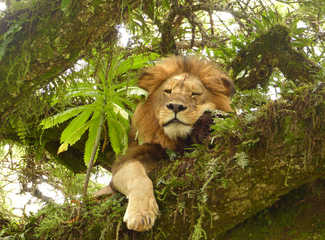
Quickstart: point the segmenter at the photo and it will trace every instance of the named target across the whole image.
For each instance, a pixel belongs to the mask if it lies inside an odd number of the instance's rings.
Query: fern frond
[[[26,143],[26,137],[28,134],[28,128],[24,125],[27,123],[24,123],[19,117],[19,119],[16,123],[17,134],[19,137],[20,141],[23,141],[21,142]]]

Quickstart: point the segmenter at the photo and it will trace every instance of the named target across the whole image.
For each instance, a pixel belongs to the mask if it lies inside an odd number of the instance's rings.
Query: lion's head
[[[227,75],[217,68],[217,66],[211,62],[195,57],[186,57],[174,56],[162,60],[161,62],[145,70],[139,81],[139,86],[147,90],[149,95],[146,101],[138,106],[133,117],[133,129],[137,131],[139,141],[143,143],[156,143],[165,148],[174,149],[179,138],[184,138],[190,134],[193,126],[197,120],[201,117],[204,112],[219,109],[227,112],[231,111],[230,102],[230,96],[233,91],[233,86],[232,82]]]

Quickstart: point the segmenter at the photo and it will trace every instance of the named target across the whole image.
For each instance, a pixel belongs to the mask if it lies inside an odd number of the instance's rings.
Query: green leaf
[[[125,119],[129,119],[129,115],[128,112],[118,105],[119,104],[112,103],[113,107],[113,111],[117,114],[118,114]]]
[[[98,132],[102,127],[102,123],[101,118],[104,116],[101,116],[101,113],[97,113],[95,114],[94,114],[89,122],[90,122],[90,124],[88,134],[88,138],[85,145],[84,160],[84,161],[87,167],[89,164],[92,152],[95,145]],[[96,160],[98,155],[98,153],[99,146],[98,144],[94,161],[94,164]]]
[[[62,143],[58,149],[57,154],[59,154],[68,150],[69,144],[67,143],[63,143],[63,145]]]
[[[0,61],[1,61],[3,56],[4,56],[8,46],[13,40],[14,39],[14,35],[22,29],[22,26],[21,26],[23,22],[21,21],[19,21],[15,24],[11,25],[7,32],[6,31],[2,37],[2,40],[0,44]]]
[[[100,91],[95,89],[87,88],[80,88],[76,89],[71,89],[65,96],[70,98],[75,97],[88,97],[99,98],[103,98],[103,93]]]
[[[110,62],[110,67],[108,73],[108,79],[102,79],[104,80],[104,86],[106,86],[105,81],[107,80],[108,86],[108,88],[110,88],[112,80],[117,76],[117,70],[116,72],[121,56],[119,55],[115,56],[114,55]]]
[[[61,9],[63,12],[67,12],[68,9],[72,1],[73,0],[62,0],[61,3]]]
[[[78,141],[88,128],[90,124],[86,124],[86,123],[89,119],[92,113],[93,112],[88,110],[83,112],[72,120],[62,133],[60,139],[61,143],[68,143],[69,145],[73,145],[74,143]]]
[[[124,152],[127,146],[128,138],[127,134],[127,130],[123,125],[122,123],[114,119],[110,118],[111,119],[107,119],[108,127],[108,132],[111,145],[114,151],[117,155],[122,152]]]
[[[141,68],[145,66],[150,61],[157,59],[159,56],[159,54],[153,53],[152,53],[148,55],[138,55],[130,57],[126,60],[125,60],[120,63],[116,72],[117,77],[118,76],[129,71],[129,70],[133,70]]]
[[[121,92],[125,91],[127,96],[143,96],[147,97],[148,96],[148,92],[145,90],[141,88],[135,86],[131,86],[129,87],[124,87],[118,90],[117,91],[117,92]]]
[[[88,108],[91,105],[87,105],[85,106],[80,106],[72,108],[45,119],[43,119],[40,125],[42,126],[42,129],[47,129],[53,127],[70,119],[74,117],[84,110]]]

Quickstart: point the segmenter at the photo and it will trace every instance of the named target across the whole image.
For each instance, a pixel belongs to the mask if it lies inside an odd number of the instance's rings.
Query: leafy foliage
[[[100,145],[96,144],[96,139],[104,127],[103,124],[106,120],[107,125],[109,140],[113,149],[116,154],[123,153],[127,146],[129,123],[129,117],[134,107],[132,99],[135,96],[144,95],[143,91],[133,85],[134,81],[121,82],[118,78],[124,75],[128,72],[142,67],[147,63],[149,59],[154,59],[158,55],[152,54],[147,56],[143,55],[136,55],[123,60],[123,55],[114,55],[103,59],[96,63],[91,60],[88,64],[86,73],[82,78],[87,80],[78,83],[73,87],[67,90],[66,98],[81,98],[86,100],[87,104],[70,108],[53,116],[43,120],[41,124],[44,130],[53,127],[63,122],[73,118],[63,131],[60,139],[61,145],[58,150],[58,153],[67,151],[69,147],[79,141],[83,134],[88,130],[88,138],[85,145],[84,161],[88,165],[93,151],[98,151]],[[96,161],[97,153],[94,157]]]
[[[257,132],[253,133],[255,120],[268,114],[279,122],[269,130],[278,129],[283,111],[275,111],[280,117],[264,111],[274,101],[292,102],[300,94],[298,90],[308,84],[300,79],[312,80],[311,73],[319,71],[316,81],[323,81],[325,63],[324,28],[325,5],[323,0],[282,1],[278,0],[251,1],[247,0],[195,1],[156,0],[152,1],[142,1],[138,6],[136,0],[128,6],[125,1],[115,3],[123,9],[112,14],[123,20],[123,25],[117,26],[120,30],[126,27],[128,42],[122,46],[114,45],[106,38],[112,34],[107,26],[114,23],[103,21],[98,13],[103,1],[92,1],[85,3],[92,14],[79,17],[78,24],[89,19],[98,19],[98,26],[105,24],[101,29],[99,43],[88,48],[88,43],[92,38],[92,32],[85,26],[80,30],[87,37],[80,40],[81,51],[79,55],[72,45],[65,45],[69,37],[61,38],[62,34],[47,23],[39,26],[36,22],[43,22],[32,9],[29,15],[28,6],[22,10],[23,16],[18,20],[11,15],[13,22],[3,25],[3,33],[0,37],[0,63],[9,63],[9,68],[1,68],[3,91],[20,100],[1,112],[0,140],[10,140],[28,147],[24,156],[18,160],[18,167],[14,169],[20,177],[22,184],[35,186],[46,179],[56,188],[64,192],[65,200],[70,200],[81,192],[81,186],[84,176],[74,174],[57,166],[46,145],[50,141],[61,141],[58,158],[66,151],[79,149],[76,143],[84,142],[84,162],[88,163],[92,157],[97,159],[101,148],[107,148],[107,141],[117,155],[123,153],[127,145],[128,123],[138,97],[146,94],[134,84],[138,70],[161,54],[166,55],[173,53],[203,55],[222,64],[229,72],[238,88],[232,102],[237,112],[226,119],[216,119],[212,131],[216,141],[227,135],[230,141],[243,141],[234,149],[222,148],[219,152],[237,151],[229,161],[235,161],[234,167],[240,168],[243,173],[250,169],[251,157],[245,154],[265,141]],[[203,207],[209,204],[205,198],[210,183],[216,180],[225,185],[218,177],[221,170],[212,165],[198,170],[205,173],[196,182],[188,172],[185,177],[178,177],[179,170],[166,181],[162,180],[158,184],[165,184],[165,188],[158,192],[158,198],[165,202],[171,195],[181,201],[169,216],[183,214],[186,207],[179,197],[203,196],[195,200],[201,217],[194,218],[191,224],[192,238],[206,239],[204,216],[215,217]],[[313,115],[301,126],[296,126],[295,117],[287,117],[284,121],[286,127],[282,128],[284,143],[294,145],[302,139],[295,137],[297,129],[309,134],[308,123],[315,125],[320,121],[316,116],[325,109],[317,105],[317,109],[301,114],[305,116]],[[57,229],[64,223],[64,229],[80,229],[69,218],[54,208],[38,226],[38,236],[46,237],[53,233],[49,228]],[[62,22],[72,20],[72,7],[81,7],[76,0],[62,0],[54,10],[65,16]],[[276,26],[280,26],[288,32],[285,39],[274,39],[258,48],[258,41]],[[188,192],[178,195],[176,190],[188,184],[196,185],[203,181],[199,192]],[[9,59],[5,57],[21,39],[21,55]],[[297,72],[307,59],[319,68]],[[240,88],[241,82],[246,79],[257,82],[253,89]],[[28,34],[27,41],[22,35],[27,32],[39,34],[44,41],[37,45],[33,38],[34,34]],[[242,71],[235,71],[233,62],[239,59],[243,65]],[[314,92],[305,95],[302,110],[310,95],[315,95],[320,88],[316,84]],[[59,66],[58,55],[62,55],[70,63]],[[106,224],[99,232],[103,238],[110,225]],[[40,76],[33,69],[46,69],[47,73]],[[44,119],[42,123],[43,136],[40,140],[39,120]],[[320,139],[312,139],[307,149],[312,148]],[[31,1],[34,9],[44,1]],[[267,131],[269,122],[261,122],[265,128],[259,131]],[[1,232],[1,237],[12,236],[11,232]],[[275,53],[273,47],[278,43],[281,51]],[[64,128],[59,137],[50,131],[56,132]],[[253,58],[248,58],[247,49],[252,51]],[[40,66],[31,68],[31,60]],[[6,160],[1,160],[1,167],[6,167]],[[82,55],[82,62],[74,63]],[[3,98],[4,106],[8,103],[7,98]],[[279,68],[281,64],[292,69]],[[266,55],[259,54],[267,48]],[[289,58],[279,58],[281,53]],[[76,39],[73,32],[70,39]],[[101,142],[95,144],[101,135]],[[51,222],[51,215],[57,216]],[[77,39],[71,44],[79,44]],[[306,159],[310,155],[306,149]],[[5,192],[0,196],[5,200]],[[73,187],[69,189],[69,181]],[[293,74],[288,78],[288,72]],[[68,160],[75,161],[76,157]]]
[[[2,59],[6,51],[6,49],[10,42],[12,42],[14,38],[15,34],[15,33],[19,32],[22,28],[22,22],[17,22],[16,24],[12,25],[6,33],[0,38],[1,42],[0,47],[0,60]]]

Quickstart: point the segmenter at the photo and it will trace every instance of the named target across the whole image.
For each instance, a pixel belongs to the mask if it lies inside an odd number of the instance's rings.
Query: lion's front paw
[[[142,194],[129,195],[129,200],[126,212],[123,219],[126,223],[128,229],[137,231],[142,232],[151,229],[159,212],[157,203],[153,195],[146,196]]]

